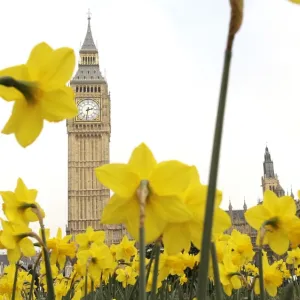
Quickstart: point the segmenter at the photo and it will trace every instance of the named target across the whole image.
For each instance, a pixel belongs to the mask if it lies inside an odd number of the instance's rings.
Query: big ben
[[[98,50],[94,42],[91,30],[91,17],[89,13],[88,20],[88,26],[86,36],[79,52],[80,58],[79,57],[78,69],[70,84],[74,91],[75,99],[78,109],[78,115],[73,119],[67,120],[68,144],[68,219],[67,234],[75,234],[84,232],[89,225],[96,230],[104,230],[106,234],[106,242],[109,244],[119,242],[123,234],[123,226],[119,225],[104,225],[100,224],[101,215],[104,207],[108,201],[110,196],[109,190],[99,183],[96,178],[94,169],[101,165],[109,163],[110,159],[110,144],[111,128],[110,105],[110,96],[107,83],[100,70]]]

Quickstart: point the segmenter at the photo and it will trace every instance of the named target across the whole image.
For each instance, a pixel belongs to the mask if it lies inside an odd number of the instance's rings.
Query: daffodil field
[[[85,232],[75,235],[64,235],[61,229],[54,233],[49,231],[44,223],[45,212],[38,202],[38,192],[19,178],[14,191],[1,191],[2,209],[6,219],[1,219],[0,248],[6,250],[9,263],[0,277],[0,300],[17,299],[66,299],[108,299],[141,299],[236,300],[273,299],[292,300],[300,299],[300,220],[296,214],[296,204],[291,196],[278,197],[271,191],[266,191],[262,203],[245,211],[245,218],[249,225],[257,231],[256,245],[252,245],[250,236],[231,228],[231,220],[228,214],[220,208],[223,193],[216,188],[231,58],[234,40],[243,22],[243,0],[229,0],[231,11],[213,145],[208,185],[202,184],[196,167],[174,160],[158,162],[148,146],[143,142],[134,149],[127,163],[113,163],[102,165],[95,169],[96,178],[113,193],[99,220],[103,224],[124,224],[128,233],[119,244],[106,245],[105,233],[88,227]],[[23,147],[31,145],[42,132],[44,121],[58,122],[75,117],[78,113],[73,90],[67,84],[73,73],[76,62],[74,50],[66,47],[53,50],[47,43],[43,42],[34,47],[26,63],[0,70],[0,96],[4,101],[14,101],[12,113],[3,130],[2,134],[14,134],[18,143]],[[25,257],[34,257],[30,270],[21,267],[20,261]],[[34,222],[38,223],[40,228],[38,232],[31,230]],[[293,2],[300,4],[300,0],[289,0]]]

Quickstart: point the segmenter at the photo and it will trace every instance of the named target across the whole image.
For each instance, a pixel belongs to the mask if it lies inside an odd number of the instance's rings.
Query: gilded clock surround
[[[90,16],[88,19],[88,27],[85,39],[79,53],[80,59],[77,71],[70,84],[74,91],[75,95],[75,100],[77,104],[86,99],[91,99],[99,104],[99,116],[94,120],[80,120],[78,116],[67,121],[68,143],[68,224],[66,230],[68,234],[76,234],[84,232],[88,226],[92,226],[96,230],[104,230],[106,234],[106,242],[109,244],[119,242],[125,233],[125,228],[121,225],[104,225],[100,223],[102,212],[110,197],[110,191],[97,181],[94,169],[101,165],[109,163],[110,159],[109,155],[110,153],[109,149],[111,130],[110,105],[110,92],[109,94],[107,83],[100,70],[98,52],[92,36],[90,21]]]

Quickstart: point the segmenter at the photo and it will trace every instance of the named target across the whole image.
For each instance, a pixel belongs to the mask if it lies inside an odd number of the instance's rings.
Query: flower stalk
[[[35,277],[36,273],[37,275],[36,270],[42,255],[42,252],[41,252],[38,257],[34,265],[33,270],[31,282],[29,295],[29,299],[27,300],[31,300],[33,297],[33,292]]]
[[[263,241],[265,233],[265,229],[264,226],[263,226],[260,231],[259,247],[258,251],[259,261],[258,265],[259,273],[259,280],[260,294],[260,298],[261,300],[265,300],[265,291],[264,287],[263,270],[263,260],[262,249]]]
[[[15,269],[14,280],[13,285],[12,296],[12,300],[15,300],[16,296],[17,281],[18,277],[18,268],[19,266],[18,261],[15,265]]]
[[[217,254],[216,247],[214,242],[212,242],[211,245],[211,249],[212,261],[213,269],[214,279],[216,294],[216,300],[222,300],[222,292],[220,278],[218,264],[217,258]]]
[[[197,292],[198,299],[206,299],[206,292],[208,276],[209,258],[210,245],[213,223],[213,217],[215,205],[215,199],[219,162],[220,152],[222,137],[226,103],[228,85],[232,50],[234,38],[241,25],[243,16],[242,12],[243,4],[243,0],[230,0],[231,8],[231,17],[224,60],[223,71],[221,83],[219,101],[215,127],[215,131],[214,136],[210,170],[208,191],[207,195],[206,204],[204,225],[202,242],[200,254],[200,261],[198,275],[198,294]]]
[[[33,212],[37,215],[39,222],[41,230],[42,239],[43,245],[42,250],[43,248],[43,254],[45,262],[46,278],[47,283],[48,299],[55,299],[55,293],[54,289],[52,273],[49,255],[49,252],[47,248],[47,243],[45,229],[43,221],[43,217],[41,213],[41,212],[37,206],[36,206],[32,208]]]
[[[154,250],[155,254],[154,254],[155,256],[153,276],[151,291],[151,300],[155,300],[156,298],[156,294],[158,277],[159,265],[160,249],[161,243],[159,239],[158,241],[156,241]]]
[[[139,299],[142,300],[146,300],[146,282],[145,261],[145,231],[144,227],[145,219],[145,211],[146,201],[149,194],[148,181],[146,180],[142,180],[139,187],[137,191],[137,196],[139,201],[140,209],[139,240],[140,267],[139,290]]]

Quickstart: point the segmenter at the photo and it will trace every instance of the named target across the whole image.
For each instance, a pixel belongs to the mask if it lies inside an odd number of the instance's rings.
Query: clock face
[[[84,121],[92,121],[98,118],[100,113],[100,111],[99,104],[95,101],[91,99],[85,99],[78,103],[78,110],[79,114],[78,115],[78,119]]]

